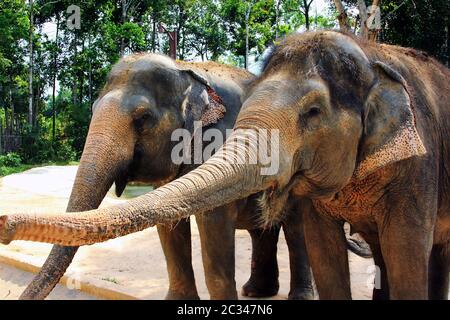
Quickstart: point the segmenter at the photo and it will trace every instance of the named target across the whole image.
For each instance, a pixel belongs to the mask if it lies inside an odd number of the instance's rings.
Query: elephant
[[[175,61],[165,56],[154,54],[136,54],[124,58],[113,67],[106,84],[93,106],[94,112],[67,211],[83,211],[97,208],[114,181],[118,197],[120,196],[128,182],[133,181],[159,186],[193,169],[197,164],[174,164],[171,160],[171,151],[176,141],[171,141],[171,136],[175,129],[184,128],[192,132],[196,121],[202,121],[204,128],[215,128],[222,132],[233,127],[246,87],[255,76],[246,71],[212,62],[194,63]],[[279,227],[263,230],[246,221],[257,216],[256,198],[252,197],[217,208],[211,215],[197,216],[197,222],[201,238],[202,253],[208,290],[212,299],[237,299],[234,275],[234,229],[249,226],[253,247],[251,277],[243,288],[243,294],[250,296],[272,296],[278,292],[278,269],[276,255]],[[183,220],[173,225],[157,227],[166,259],[169,278],[169,288],[166,299],[198,299],[191,259],[191,237],[189,220]],[[313,295],[310,271],[298,218],[293,217],[291,222],[284,228],[290,252],[292,268],[290,299],[311,299]],[[76,251],[77,247],[55,246],[39,274],[22,295],[20,299],[44,299],[57,283],[69,265]],[[295,199],[286,208],[295,206]],[[222,250],[215,250],[219,243]]]
[[[58,212],[41,215],[19,213],[0,216],[0,239],[4,244],[14,239],[40,239],[44,230],[52,242],[74,245],[96,243],[154,226],[185,218],[260,192],[261,214],[267,225],[283,217],[280,204],[289,196],[297,197],[303,217],[305,243],[320,299],[351,299],[348,258],[342,226],[346,221],[369,242],[379,272],[381,287],[374,288],[373,299],[448,299],[450,246],[450,83],[450,70],[426,54],[413,49],[368,42],[338,31],[319,31],[293,35],[280,42],[266,61],[262,75],[251,84],[231,134],[219,150],[199,167],[151,192],[121,205],[84,212],[63,214]],[[278,145],[278,164],[274,174],[265,174],[265,163],[259,159],[259,147],[271,148]],[[259,134],[264,130],[276,132],[275,137]]]

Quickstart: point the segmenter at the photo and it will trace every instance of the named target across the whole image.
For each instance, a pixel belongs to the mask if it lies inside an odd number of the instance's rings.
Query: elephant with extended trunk
[[[172,152],[178,141],[172,138],[174,131],[182,128],[193,134],[196,121],[201,121],[205,129],[219,130],[225,137],[225,130],[232,128],[242,103],[242,96],[253,76],[246,71],[214,63],[191,63],[176,61],[164,56],[152,54],[137,54],[123,59],[113,67],[105,87],[93,106],[93,116],[68,207],[68,211],[83,211],[97,208],[114,181],[119,197],[128,182],[135,181],[159,186],[193,169],[195,165],[185,161],[176,165],[172,159]],[[235,270],[234,256],[235,228],[248,226],[254,248],[251,278],[244,287],[244,294],[254,296],[271,296],[278,292],[278,270],[276,252],[279,227],[264,231],[256,227],[254,223],[244,222],[258,217],[257,203],[255,197],[232,203],[217,209],[210,215],[197,217],[207,285],[212,299],[230,299],[237,298],[234,274]],[[158,230],[166,260],[169,278],[168,299],[198,299],[191,259],[191,237],[189,220],[183,220],[172,226],[159,225]],[[291,254],[292,271],[291,298],[312,298],[311,278],[302,236],[301,221],[288,223],[285,232]],[[21,299],[34,299],[45,298],[59,280],[72,260],[77,248],[55,246],[40,273],[22,295]],[[285,209],[295,206],[294,200]]]
[[[1,217],[1,240],[6,243],[14,239],[40,239],[42,234],[48,234],[53,242],[77,245],[97,242],[134,232],[157,224],[168,223],[230,202],[263,190],[264,208],[279,208],[277,203],[289,193],[305,199],[303,205],[306,245],[320,299],[351,299],[348,262],[345,239],[342,233],[342,224],[346,221],[368,241],[381,274],[381,287],[374,288],[374,298],[409,299],[446,299],[448,294],[450,242],[450,85],[450,70],[426,55],[411,49],[361,42],[347,35],[330,31],[294,35],[281,43],[267,60],[263,74],[251,87],[237,120],[233,132],[224,145],[204,164],[180,178],[154,191],[119,206],[79,213],[38,215],[20,214]],[[275,129],[279,136],[278,169],[275,174],[263,175],[258,149],[261,145],[255,137],[261,129]],[[267,221],[276,220],[282,212],[263,211]],[[266,144],[271,146],[278,143],[268,134]]]

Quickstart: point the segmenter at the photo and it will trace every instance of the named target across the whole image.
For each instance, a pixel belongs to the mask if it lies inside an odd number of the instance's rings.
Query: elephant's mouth
[[[133,159],[119,169],[115,181],[115,192],[117,197],[121,197],[129,181],[130,182],[145,182],[143,181],[138,181],[136,175],[143,153],[142,149],[138,146],[136,146],[133,156]]]
[[[299,182],[303,175],[303,174],[299,172],[293,175],[289,181],[286,186],[280,188],[278,183],[275,183],[267,189],[263,191],[258,199],[258,205],[260,210],[261,216],[260,226],[263,228],[269,228],[281,222],[284,218],[288,212],[286,205],[291,189]]]
[[[181,176],[182,166],[178,166],[169,170],[169,174],[163,174],[159,173],[160,176],[153,171],[148,169],[141,146],[136,145],[134,155],[132,160],[120,170],[115,180],[115,192],[117,197],[120,197],[125,189],[128,183],[133,182],[148,185],[157,188],[170,182],[177,177]]]
[[[116,178],[115,183],[115,193],[117,197],[121,197],[122,194],[125,189],[128,182],[128,178],[127,176],[123,176],[121,175],[120,177]]]

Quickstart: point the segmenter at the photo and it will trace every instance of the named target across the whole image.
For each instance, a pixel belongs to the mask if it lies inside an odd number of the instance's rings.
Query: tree
[[[273,27],[276,19],[274,0],[268,0],[254,1],[249,12],[251,1],[225,0],[221,2],[220,11],[221,20],[223,21],[224,30],[228,35],[230,52],[241,58],[239,65],[245,66],[245,60],[247,49],[246,32],[248,29],[248,52],[256,51],[256,53],[262,53],[268,44],[270,44],[275,39],[275,31]],[[248,11],[248,19],[245,18]]]
[[[189,60],[216,60],[246,67],[261,55],[265,48],[287,34],[301,30],[333,27],[339,22],[340,28],[351,32],[350,25],[356,34],[384,42],[422,49],[449,65],[448,32],[450,3],[446,0],[385,0],[381,1],[339,0],[327,1],[336,14],[311,15],[312,0],[86,0],[77,3],[81,8],[81,29],[69,29],[65,23],[67,6],[74,4],[72,0],[32,0],[2,0],[0,7],[0,134],[27,136],[27,143],[20,151],[26,160],[35,161],[56,157],[60,153],[80,155],[91,114],[92,103],[101,90],[111,67],[121,56],[143,51],[168,53],[168,42],[166,36],[158,34],[158,27],[160,23],[178,35],[178,58]],[[381,9],[381,30],[366,28],[373,12],[367,12],[367,6],[378,4]],[[359,25],[351,14],[359,5],[361,20]],[[50,33],[42,31],[45,23],[53,24],[55,30]],[[34,127],[32,132],[25,133],[30,124]],[[39,150],[48,150],[43,155]]]
[[[29,34],[29,11],[27,5],[22,0],[5,0],[0,3],[0,33],[2,36],[2,41],[0,41],[0,102],[3,107],[3,114],[5,125],[5,131],[12,134],[16,131],[17,127],[16,111],[22,111],[18,106],[16,109],[16,104],[24,101],[24,97],[26,93],[26,66],[25,61],[26,51],[23,43],[28,40]]]
[[[245,15],[245,61],[244,65],[245,69],[248,69],[249,45],[249,30],[250,16],[253,5],[253,1],[248,1],[246,2]]]
[[[29,101],[28,118],[29,124],[32,129],[33,126],[33,69],[34,57],[33,44],[34,22],[34,12],[33,0],[30,0],[29,3],[30,20],[29,35]]]
[[[382,27],[379,34],[380,41],[418,49],[422,50],[435,57],[445,64],[450,65],[449,59],[450,55],[448,44],[449,35],[448,31],[450,12],[450,2],[447,0],[412,0],[404,2],[383,0],[381,4],[382,17],[381,22]]]
[[[345,31],[349,31],[350,29],[350,25],[349,23],[347,14],[343,4],[341,0],[334,0],[334,3],[338,12],[338,16],[337,16],[339,24],[341,30]]]
[[[376,19],[377,10],[379,10],[380,0],[373,0],[372,4],[368,9],[364,0],[357,0],[358,7],[359,11],[359,16],[361,25],[359,34],[361,38],[368,39],[374,41],[376,40],[377,35],[380,30],[375,24],[373,24],[375,17]]]
[[[280,5],[282,0],[275,0],[275,8],[276,12],[275,25],[275,40],[279,39],[278,38],[279,20],[280,9]]]
[[[188,18],[185,23],[180,57],[188,53],[201,56],[202,61],[207,59],[217,60],[219,57],[225,50],[227,43],[227,39],[225,31],[223,28],[222,22],[218,13],[219,9],[218,4],[213,1],[207,0],[197,0],[188,10],[187,14]]]
[[[299,9],[305,17],[305,24],[306,30],[310,30],[310,8],[313,1],[314,0],[301,0],[300,5],[300,9]]]

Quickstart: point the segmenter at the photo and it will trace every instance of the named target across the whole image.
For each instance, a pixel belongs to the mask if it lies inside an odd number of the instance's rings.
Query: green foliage
[[[381,35],[381,39],[385,42],[418,49],[425,51],[447,64],[450,62],[448,43],[449,35],[449,24],[450,2],[447,0],[427,0],[425,1],[408,1],[391,14],[388,14],[396,9],[401,2],[399,1],[386,1],[382,2],[382,18],[384,17]]]
[[[26,166],[22,164],[22,159],[20,155],[12,152],[5,155],[0,155],[0,177],[3,176],[18,172],[22,172],[21,171],[28,166]]]
[[[21,166],[10,167],[4,166],[0,166],[0,177],[22,172],[30,169],[34,166],[32,165],[19,165]]]
[[[19,154],[12,152],[5,155],[0,155],[0,167],[17,167],[21,165],[22,164],[22,160]]]
[[[63,0],[54,1],[34,0],[33,43],[33,125],[28,125],[29,85],[29,62],[30,2],[21,0],[1,0],[0,5],[0,128],[9,135],[22,136],[22,147],[17,152],[25,164],[52,161],[69,161],[79,158],[82,152],[91,116],[91,106],[104,85],[108,73],[121,56],[143,51],[168,54],[168,34],[159,31],[160,24],[170,31],[177,32],[177,58],[189,60],[214,60],[233,65],[243,67],[245,62],[246,44],[246,31],[248,27],[248,44],[250,55],[256,60],[268,45],[290,33],[304,30],[308,19],[311,29],[334,28],[337,24],[333,1],[327,0],[330,10],[317,13],[311,9],[305,12],[305,0],[130,0],[85,0],[81,1]],[[382,28],[380,35],[381,41],[421,49],[449,64],[448,33],[450,2],[446,0],[381,0]],[[74,4],[81,7],[81,29],[70,30],[66,23],[68,6]],[[357,0],[345,0],[346,9],[355,8]],[[354,23],[356,18],[354,13],[350,19]],[[54,27],[50,32],[46,29],[49,25]],[[52,93],[55,87],[55,98]]]
[[[381,0],[381,23],[380,40],[387,43],[414,48],[425,51],[435,57],[447,66],[450,65],[450,53],[448,44],[449,40],[450,4],[450,0]],[[348,8],[356,8],[357,4],[357,0],[345,0],[344,2]],[[367,6],[371,5],[372,1],[364,0]]]
[[[19,152],[26,163],[40,163],[53,162],[76,161],[78,158],[78,153],[73,146],[73,141],[69,139],[52,141],[50,137],[41,132],[32,131],[24,136],[22,146]]]

